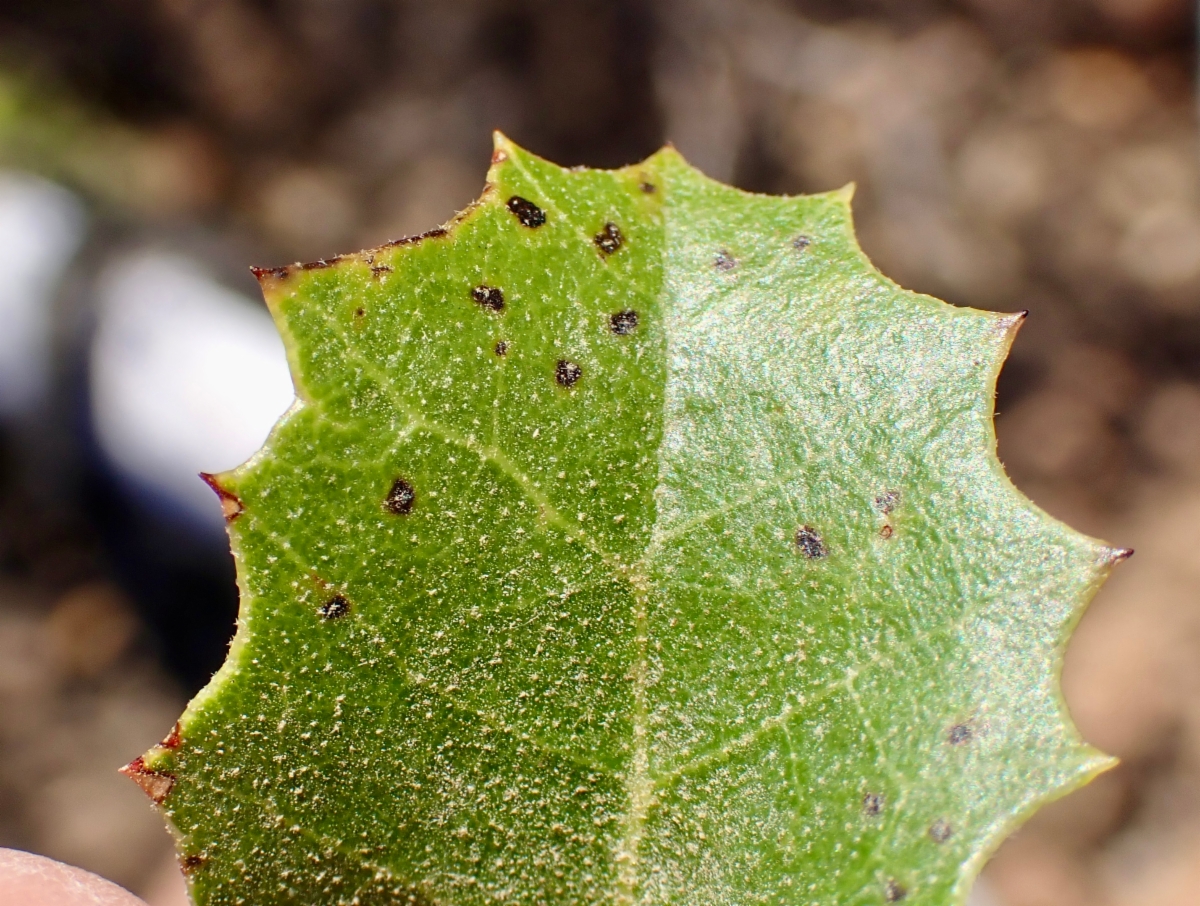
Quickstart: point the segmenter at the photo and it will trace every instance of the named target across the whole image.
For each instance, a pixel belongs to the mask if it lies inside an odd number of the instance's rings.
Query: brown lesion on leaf
[[[881,539],[886,540],[891,539],[894,534],[894,529],[892,525],[886,522],[879,530],[879,535]]]
[[[888,879],[885,885],[884,891],[886,901],[890,903],[898,902],[906,898],[908,894],[906,887],[894,879]]]
[[[569,360],[561,359],[556,363],[555,376],[556,381],[561,387],[569,388],[573,386],[578,382],[582,375],[582,369],[580,365]]]
[[[603,256],[606,257],[616,252],[624,244],[624,238],[618,226],[610,221],[593,237],[593,241]]]
[[[953,834],[953,827],[945,818],[939,818],[932,823],[928,830],[928,835],[932,841],[939,844],[943,844],[949,840]]]
[[[726,249],[721,249],[715,255],[713,261],[713,267],[719,271],[726,272],[733,270],[737,265],[737,261],[733,255]]]
[[[793,542],[797,550],[808,559],[819,559],[827,556],[828,550],[822,537],[816,530],[807,525],[803,525],[795,531]]]
[[[207,862],[209,857],[204,853],[189,853],[181,856],[179,860],[181,870],[185,876],[193,873]]]
[[[227,524],[233,521],[245,510],[239,497],[221,486],[216,477],[210,473],[200,472],[199,477],[212,488],[219,498],[224,518]]]
[[[170,793],[176,781],[175,776],[170,773],[152,770],[146,766],[143,757],[139,756],[127,765],[119,769],[119,772],[133,780],[150,798],[156,804],[162,804]]]
[[[966,744],[973,740],[977,734],[977,729],[971,722],[955,723],[947,732],[946,739],[949,744],[954,746],[958,746]]]
[[[321,618],[326,621],[330,621],[339,619],[349,614],[352,608],[349,600],[344,594],[337,594],[324,603],[318,608],[318,612]]]
[[[863,795],[862,804],[862,809],[865,816],[872,817],[878,816],[882,812],[884,805],[884,797],[880,794],[868,792]]]
[[[384,509],[391,514],[400,516],[407,515],[413,510],[416,500],[416,490],[412,483],[402,477],[397,477],[393,482],[384,501]]]

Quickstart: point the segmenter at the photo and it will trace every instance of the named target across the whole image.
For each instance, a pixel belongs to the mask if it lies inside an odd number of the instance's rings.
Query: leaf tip
[[[176,781],[175,775],[147,768],[143,756],[139,756],[128,764],[118,769],[119,773],[128,777],[142,789],[155,804],[162,804],[170,793]]]
[[[1134,553],[1134,549],[1130,548],[1117,548],[1105,546],[1101,552],[1100,559],[1103,565],[1110,568],[1130,558]]]
[[[225,521],[229,523],[235,520],[243,511],[244,507],[239,497],[222,486],[216,476],[202,471],[199,476],[218,496]]]

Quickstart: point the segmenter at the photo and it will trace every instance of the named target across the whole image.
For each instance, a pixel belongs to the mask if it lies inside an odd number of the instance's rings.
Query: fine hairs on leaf
[[[1085,605],[1123,552],[1078,534],[1037,509],[1010,484],[995,453],[994,380],[1023,317],[959,308],[899,288],[870,265],[853,237],[848,190],[798,198],[753,195],[708,180],[669,148],[623,170],[560,169],[499,137],[482,198],[441,230],[355,254],[256,272],[288,351],[297,399],[253,460],[209,480],[226,513],[242,602],[227,663],[189,706],[171,736],[127,768],[167,816],[197,906],[579,904],[961,904],[986,855],[1028,814],[1113,764],[1079,738],[1057,687],[1064,645]]]

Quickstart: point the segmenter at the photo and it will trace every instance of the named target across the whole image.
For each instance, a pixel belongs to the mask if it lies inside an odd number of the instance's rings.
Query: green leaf
[[[259,273],[290,355],[298,399],[254,460],[211,481],[223,497],[243,597],[238,629],[226,665],[190,705],[174,735],[127,770],[163,802],[198,904],[792,904],[959,903],[986,855],[1035,806],[1080,784],[1112,763],[1080,741],[1056,684],[1066,636],[1110,567],[1125,554],[1075,533],[1038,510],[1009,483],[994,452],[993,383],[1021,318],[955,307],[899,289],[871,267],[854,240],[847,191],[791,199],[752,195],[709,181],[669,149],[623,171],[561,170],[500,138],[483,198],[445,229],[356,255]]]

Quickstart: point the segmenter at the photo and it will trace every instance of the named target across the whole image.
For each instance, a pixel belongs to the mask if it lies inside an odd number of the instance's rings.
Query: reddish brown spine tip
[[[251,272],[261,284],[269,280],[281,280],[287,277],[289,273],[289,267],[285,266],[265,268],[267,267],[261,267],[251,266]]]
[[[1113,566],[1128,559],[1134,554],[1134,550],[1130,548],[1106,548],[1102,555],[1102,561],[1107,565]]]
[[[140,755],[127,765],[119,769],[119,772],[133,780],[149,797],[156,804],[160,804],[167,798],[175,783],[176,778],[168,773],[151,770],[146,767],[143,759]]]
[[[181,743],[180,726],[179,722],[176,722],[167,737],[161,741],[159,745],[163,748],[171,750],[178,748]]]
[[[505,150],[500,148],[494,150],[491,159],[491,163],[495,165],[507,161],[508,156]]]
[[[231,522],[237,518],[244,510],[243,504],[238,497],[221,486],[213,474],[201,472],[198,476],[212,488],[219,498],[224,518],[227,523]]]

